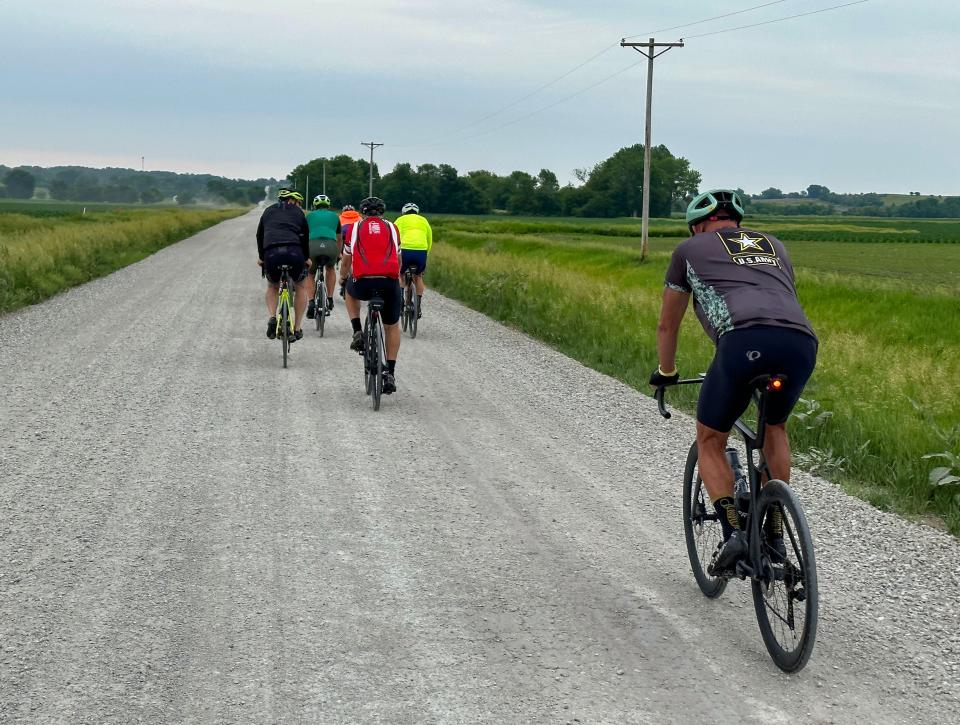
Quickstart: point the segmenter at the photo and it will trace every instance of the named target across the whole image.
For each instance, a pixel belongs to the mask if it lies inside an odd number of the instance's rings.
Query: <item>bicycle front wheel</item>
[[[766,648],[777,666],[787,672],[796,672],[804,667],[813,651],[818,621],[818,591],[815,558],[812,540],[805,516],[798,500],[790,487],[782,481],[772,480],[762,487],[758,503],[763,571],[751,584],[757,619]],[[773,530],[782,529],[783,551],[772,545]]]
[[[727,581],[724,577],[712,577],[707,570],[712,554],[723,539],[723,533],[719,518],[713,507],[698,471],[698,449],[695,441],[689,451],[685,467],[683,487],[683,524],[688,556],[693,574],[702,593],[709,598],[716,598],[725,590]]]

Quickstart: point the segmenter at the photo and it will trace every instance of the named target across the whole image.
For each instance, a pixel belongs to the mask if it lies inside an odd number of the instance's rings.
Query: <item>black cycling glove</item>
[[[676,370],[670,375],[664,375],[659,367],[651,374],[649,384],[656,387],[668,385],[673,385],[677,383],[679,379],[679,374]]]

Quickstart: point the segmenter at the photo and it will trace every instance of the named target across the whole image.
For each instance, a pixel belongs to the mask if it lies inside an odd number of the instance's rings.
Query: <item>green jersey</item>
[[[306,216],[309,227],[309,239],[322,239],[337,240],[340,230],[340,220],[338,214],[328,209],[320,209],[309,212]]]

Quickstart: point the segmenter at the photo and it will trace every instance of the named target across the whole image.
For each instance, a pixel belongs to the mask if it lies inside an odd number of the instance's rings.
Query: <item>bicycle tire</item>
[[[371,347],[369,343],[370,336],[369,332],[371,324],[369,312],[364,322],[363,333],[363,338],[364,346],[363,350],[364,374],[364,388],[367,395],[372,393],[371,383],[372,375],[371,359],[370,351]]]
[[[411,283],[411,303],[410,314],[411,318],[410,323],[410,338],[416,338],[418,329],[419,311],[419,300],[416,294],[416,287]]]
[[[402,331],[407,331],[410,319],[409,288],[408,284],[404,289],[402,310],[401,319],[401,327]]]
[[[752,580],[752,589],[756,615],[764,643],[775,664],[785,672],[797,672],[805,666],[811,655],[815,644],[818,620],[818,589],[815,557],[812,539],[804,513],[798,499],[787,484],[778,480],[771,480],[762,488],[758,501],[758,513],[761,533],[767,513],[780,508],[787,556],[778,574],[771,581]],[[794,601],[803,602],[803,621],[797,633]],[[780,642],[777,632],[794,645],[788,648]],[[772,550],[762,544],[766,560]],[[779,603],[786,607],[782,614],[777,607]],[[777,594],[782,584],[783,593]]]
[[[379,411],[380,407],[383,383],[383,361],[381,352],[382,340],[382,324],[378,319],[372,326],[372,331],[371,338],[373,350],[373,380],[372,391],[373,407],[374,411]]]
[[[289,336],[289,311],[286,302],[281,302],[281,326],[282,324],[281,338],[283,353],[283,367],[288,368]]]
[[[722,540],[722,528],[710,501],[697,470],[698,450],[696,441],[690,447],[685,466],[683,485],[683,521],[686,546],[692,572],[701,591],[707,598],[715,598],[720,596],[726,588],[727,579],[720,577],[711,577],[706,570],[711,556],[718,543]]]
[[[321,288],[322,292],[315,304],[315,311],[317,328],[322,338],[324,336],[327,313],[327,308],[325,295],[326,289],[325,283]]]
[[[320,288],[319,282],[315,285],[314,304],[315,326],[317,331],[320,331],[322,337],[323,333],[322,328],[322,316],[318,312],[320,308],[319,297],[318,292]]]

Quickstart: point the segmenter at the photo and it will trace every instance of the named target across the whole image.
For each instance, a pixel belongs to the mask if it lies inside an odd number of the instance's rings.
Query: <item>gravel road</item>
[[[884,723],[960,721],[960,544],[948,535],[872,509],[820,479],[798,473],[795,483],[812,522],[820,566],[821,618],[817,647],[806,670],[790,677],[775,669],[762,646],[746,584],[734,582],[718,602],[702,598],[688,569],[680,519],[680,473],[693,427],[687,416],[661,421],[652,400],[452,301],[428,293],[420,337],[402,342],[397,392],[374,414],[363,391],[359,357],[348,351],[349,323],[339,305],[322,340],[309,328],[283,371],[279,343],[267,341],[250,215],[223,223],[107,277],[0,320],[0,419],[0,721],[86,723],[173,722],[629,722]]]

